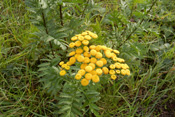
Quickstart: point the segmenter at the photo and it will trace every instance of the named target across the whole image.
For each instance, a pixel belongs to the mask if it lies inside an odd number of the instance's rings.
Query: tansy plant
[[[76,72],[76,73],[73,79],[80,80],[82,86],[87,86],[90,82],[95,83],[101,82],[100,81],[100,76],[106,75],[109,74],[111,79],[114,80],[120,75],[130,75],[130,73],[129,66],[126,64],[124,59],[118,57],[119,51],[117,50],[112,49],[103,45],[92,45],[93,39],[98,39],[98,35],[93,33],[90,31],[86,31],[82,33],[74,36],[71,39],[72,42],[69,45],[69,51],[70,49],[69,58],[70,56],[69,61],[65,62],[66,61],[62,61],[59,63],[60,67],[60,76],[70,75],[68,73]],[[73,66],[77,66],[79,69],[76,71],[73,69],[69,69]]]
[[[130,74],[129,68],[127,64],[124,64],[125,60],[118,57],[119,51],[109,48],[103,45],[94,45],[94,40],[98,38],[98,35],[93,33],[89,31],[86,31],[71,38],[71,42],[69,43],[69,47],[67,47],[67,44],[70,40],[69,35],[73,35],[77,32],[83,32],[81,31],[87,28],[83,25],[82,26],[83,18],[89,22],[86,18],[92,18],[97,15],[95,11],[99,11],[100,7],[95,5],[92,1],[86,2],[88,3],[82,2],[81,4],[81,8],[86,8],[85,12],[82,15],[78,9],[77,1],[65,2],[61,0],[26,0],[25,2],[28,7],[28,9],[31,13],[30,15],[33,23],[39,29],[34,33],[37,38],[36,46],[41,46],[38,52],[42,52],[39,54],[45,55],[44,57],[38,56],[39,68],[38,72],[40,79],[40,81],[43,85],[42,89],[53,96],[54,100],[53,104],[57,111],[52,113],[58,114],[55,116],[67,117],[71,117],[88,116],[93,113],[95,116],[99,116],[98,111],[98,107],[95,103],[100,99],[100,95],[99,91],[103,83],[108,83],[108,80],[120,78],[120,76],[126,75]],[[69,17],[68,13],[73,14],[77,14],[72,17]],[[69,52],[68,56],[65,55]],[[87,15],[85,18],[85,13]],[[54,17],[59,16],[61,17]]]
[[[58,102],[56,105],[60,109],[56,113],[64,117],[70,117],[85,116],[93,113],[96,116],[100,116],[98,113],[98,107],[96,103],[100,98],[100,90],[102,85],[106,84],[110,81],[114,81],[121,78],[126,75],[130,75],[129,66],[126,64],[124,59],[118,57],[120,51],[109,48],[103,45],[93,45],[94,41],[98,38],[98,35],[88,31],[83,32],[83,33],[76,35],[72,37],[67,50],[61,53],[69,53],[64,56],[55,55],[54,59],[52,55],[47,55],[48,59],[43,59],[45,62],[39,65],[39,69],[41,80],[40,80],[44,85],[44,89],[47,89],[48,93],[52,94]]]

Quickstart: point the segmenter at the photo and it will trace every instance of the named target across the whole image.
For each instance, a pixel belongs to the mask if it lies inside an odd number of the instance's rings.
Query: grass
[[[167,29],[172,21],[166,20],[162,18],[157,18],[155,25],[161,26],[158,29],[160,35],[156,36],[155,32],[144,33],[140,34],[141,31],[136,31],[138,38],[132,36],[134,39],[129,42],[134,43],[138,41],[144,45],[147,51],[139,58],[132,58],[132,55],[128,54],[125,48],[121,49],[125,54],[121,55],[128,61],[126,62],[130,64],[132,73],[130,77],[126,77],[122,79],[118,79],[116,82],[110,83],[101,88],[101,100],[97,103],[100,108],[100,115],[105,117],[118,116],[174,116],[175,114],[175,76],[175,55],[174,30],[175,25],[173,23],[172,29]],[[36,46],[31,46],[31,43],[36,42],[30,39],[33,37],[32,33],[36,31],[36,27],[32,25],[28,16],[29,12],[25,10],[25,3],[21,0],[4,0],[0,2],[0,53],[0,116],[42,116],[56,116],[58,108],[56,105],[57,101],[44,90],[41,83],[40,84],[37,70],[37,66],[40,61],[38,60],[39,56],[38,51]],[[99,21],[94,27],[99,31],[102,30],[111,33],[110,26],[106,27]],[[173,14],[169,16],[160,13],[160,17],[167,17],[173,20],[175,16],[172,9],[165,11],[168,15],[169,13]],[[112,0],[108,0],[103,3],[110,3],[102,6],[108,8],[109,12],[114,12],[110,7]],[[168,47],[161,46],[156,43],[162,43],[164,42],[169,43]],[[135,50],[132,51],[139,53],[142,49],[139,50],[139,46],[136,46]],[[164,27],[163,23],[168,26],[168,27]],[[166,3],[167,6],[166,0],[161,3]],[[149,43],[153,43],[153,46]]]

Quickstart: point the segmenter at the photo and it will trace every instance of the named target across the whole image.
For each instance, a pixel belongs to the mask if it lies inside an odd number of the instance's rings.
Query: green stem
[[[48,31],[47,27],[44,13],[42,11],[42,14],[43,24],[45,28],[46,34],[49,34]],[[51,50],[53,56],[55,57],[53,50],[53,47],[51,41],[49,41],[49,43]]]
[[[64,26],[63,19],[62,9],[62,5],[60,5],[59,9],[60,15],[61,25]]]

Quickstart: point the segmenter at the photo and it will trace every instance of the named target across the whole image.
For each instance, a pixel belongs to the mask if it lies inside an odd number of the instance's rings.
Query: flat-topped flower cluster
[[[81,63],[79,71],[76,73],[75,78],[77,80],[81,80],[81,84],[86,87],[89,83],[91,81],[95,83],[99,82],[100,80],[100,76],[110,74],[111,79],[115,80],[119,74],[124,75],[130,75],[130,73],[129,66],[126,64],[124,59],[120,58],[117,56],[120,52],[118,50],[114,50],[110,48],[103,45],[91,45],[89,44],[92,39],[97,39],[98,37],[98,35],[89,31],[86,31],[82,33],[74,36],[74,37],[71,38],[72,42],[69,45],[72,51],[69,54],[70,57],[68,62],[61,61],[59,64],[61,67],[60,75],[62,76],[66,75],[66,71],[70,69],[71,66],[75,65],[76,61],[77,62]]]

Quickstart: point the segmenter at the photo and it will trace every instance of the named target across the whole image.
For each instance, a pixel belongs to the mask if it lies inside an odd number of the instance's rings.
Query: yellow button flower
[[[64,64],[64,61],[61,61],[59,64],[60,66]]]
[[[84,39],[84,37],[82,36],[78,36],[79,41],[83,41]]]
[[[84,60],[84,56],[80,55],[77,57],[77,61],[79,62],[83,62]]]
[[[98,38],[98,35],[93,33],[89,33],[90,36],[95,39]]]
[[[82,76],[82,75],[78,73],[75,75],[75,79],[80,80]]]
[[[96,62],[96,64],[98,67],[102,67],[103,65],[103,61],[100,60]]]
[[[72,41],[76,41],[78,38],[75,36],[71,38]]]
[[[103,53],[97,52],[95,56],[97,58],[102,58],[102,54]]]
[[[112,53],[111,54],[111,58],[117,57],[116,54]]]
[[[84,61],[82,62],[87,63],[91,62],[89,61],[91,60],[87,57],[84,57]]]
[[[86,57],[90,57],[91,56],[89,52],[85,52],[82,54]]]
[[[104,72],[99,68],[96,69],[97,75],[100,75]]]
[[[85,64],[81,64],[80,68],[83,69],[85,69],[86,65],[87,67],[88,65],[84,63]]]
[[[116,57],[111,58],[114,60],[112,61],[117,61],[119,59]]]
[[[126,75],[130,76],[128,75],[130,75],[130,70],[126,69]]]
[[[83,86],[87,86],[89,84],[89,80],[88,80],[84,78],[84,79],[81,80],[82,87]]]
[[[110,69],[115,69],[115,65],[113,64],[111,64],[110,67]]]
[[[95,64],[93,63],[89,63],[89,67],[90,66],[93,68],[91,69],[95,69]]]
[[[121,69],[121,64],[117,62],[115,63],[115,67],[119,69],[120,67]]]
[[[73,48],[76,44],[72,42],[69,44],[70,49],[71,48]]]
[[[89,50],[88,46],[84,46],[83,49],[84,51],[88,52]]]
[[[91,66],[86,66],[85,69],[87,72],[91,72],[93,70]]]
[[[65,70],[61,70],[60,72],[60,76],[64,76],[66,73],[66,71]]]
[[[71,56],[75,55],[75,51],[73,51],[69,53],[69,56]]]
[[[109,74],[112,74],[110,75],[115,74],[115,71],[113,70],[109,70]]]
[[[108,74],[109,70],[107,67],[103,67],[102,70],[104,74]]]
[[[84,45],[88,45],[89,43],[89,41],[88,40],[83,40],[82,42]]]
[[[68,65],[66,64],[64,64],[60,67],[64,68]]]
[[[84,36],[89,34],[87,32],[83,32],[81,35]]]
[[[96,47],[95,45],[92,45],[88,48],[93,49],[97,48]]]
[[[122,69],[121,72],[122,75],[126,75],[127,74],[126,70]]]
[[[124,69],[128,69],[130,67],[126,64],[121,64],[121,68]]]
[[[117,77],[116,75],[111,75],[111,79],[115,80]]]
[[[105,51],[105,55],[108,59],[109,58],[112,56],[111,52]]]
[[[87,80],[91,80],[92,76],[92,74],[91,73],[87,73],[86,72],[85,77]]]
[[[81,47],[81,41],[76,41],[75,44],[75,46],[79,47],[80,45]]]
[[[92,77],[92,81],[95,83],[99,82],[100,80],[99,76],[97,75],[93,75]]]
[[[90,73],[93,75],[97,75],[97,72],[94,70],[93,69]]]
[[[105,50],[103,51],[107,50],[107,47],[106,46],[101,46],[102,50]]]
[[[76,48],[76,53],[79,54],[83,53],[83,49],[79,48],[77,50]]]
[[[68,61],[66,64],[69,66],[71,66],[71,63]]]
[[[114,53],[118,54],[121,53],[117,50],[113,50]]]
[[[70,66],[66,66],[65,69],[68,70],[70,69]]]
[[[76,54],[73,56],[77,59],[81,54]]]
[[[82,69],[78,71],[78,74],[81,74],[83,76],[84,75],[86,71],[83,69]]]
[[[104,58],[99,59],[102,61],[103,61],[103,65],[106,65],[107,64],[107,60]]]
[[[94,56],[96,55],[97,51],[93,49],[90,51],[90,53],[93,57]]]
[[[120,70],[116,70],[116,73],[119,74],[120,74]]]
[[[97,59],[93,57],[90,59],[90,62],[95,64],[97,61]]]
[[[97,45],[95,49],[96,51],[100,51],[102,49],[100,45]]]
[[[76,62],[76,58],[75,57],[71,57],[69,60],[70,64],[74,64]]]
[[[84,39],[91,40],[91,37],[88,35],[87,35],[83,37],[86,38]]]
[[[118,62],[125,62],[125,60],[120,58],[118,58]]]

